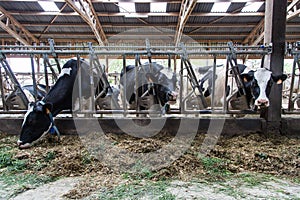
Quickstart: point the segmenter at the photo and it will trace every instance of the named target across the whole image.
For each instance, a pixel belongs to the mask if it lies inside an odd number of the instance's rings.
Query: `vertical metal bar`
[[[48,72],[46,59],[48,59],[46,54],[44,54],[43,57],[44,71],[45,80],[46,88],[46,89],[47,94],[49,91],[49,87],[50,89],[49,85],[49,81]]]
[[[230,56],[228,54],[227,59],[226,65],[225,76],[224,90],[223,103],[223,112],[227,112],[228,110],[228,105],[226,93],[228,82],[228,76],[229,64],[230,60],[229,62],[230,57],[229,59]]]
[[[138,55],[136,55],[135,58],[135,94],[136,92],[135,99],[136,107],[136,111],[139,111],[140,109],[139,99],[138,90],[139,89],[138,86],[139,86],[138,83]],[[137,114],[136,116],[138,117],[139,115]]]
[[[38,95],[37,90],[37,86],[35,74],[34,62],[34,58],[32,54],[30,55],[31,63],[32,77],[33,85],[34,97],[35,101],[37,101]]]
[[[78,93],[79,91],[78,95],[79,101],[78,100],[79,106],[79,111],[82,111],[83,107],[82,109],[82,75],[81,71],[82,73],[81,65],[80,56],[79,54],[75,57],[77,57],[77,61],[78,73],[78,89],[79,89]]]
[[[171,69],[171,56],[172,55],[168,54],[168,69]]]
[[[216,56],[214,53],[213,67],[212,82],[212,92],[211,96],[212,94],[211,99],[211,110],[214,111],[214,106],[215,96],[215,92],[216,86],[215,88],[216,74]]]
[[[0,62],[6,73],[9,77],[13,83],[15,87],[20,92],[20,96],[25,106],[26,105],[29,103],[29,101],[24,92],[22,89],[21,85],[20,84],[14,74],[11,68],[6,60],[4,55],[2,54],[0,54]]]
[[[94,87],[95,89],[94,79],[93,77],[94,59],[97,59],[94,55],[93,53],[90,58],[90,66],[89,70],[90,86],[90,98],[91,96],[90,101],[91,111],[95,111],[95,101],[94,103],[95,94]]]
[[[288,111],[290,111],[294,109],[293,93],[294,86],[295,76],[295,72],[298,59],[298,55],[297,53],[294,57],[292,72],[292,76],[290,86],[289,100],[288,107]]]
[[[185,105],[183,101],[183,86],[184,88],[183,81],[183,60],[181,59],[180,71],[179,76],[180,74],[180,86],[179,90],[180,88],[179,93],[180,93],[179,96],[179,107],[180,113],[183,113],[185,110]]]
[[[8,110],[5,99],[4,89],[3,84],[2,70],[1,69],[3,67],[0,66],[0,81],[1,95],[2,102],[3,108],[4,111]]]
[[[105,61],[106,65],[105,68],[105,72],[108,73],[109,71],[109,62],[108,55],[105,55]]]
[[[127,97],[126,93],[127,95],[126,91],[127,93],[127,79],[126,64],[126,56],[127,55],[123,54],[123,73],[124,71],[123,76],[123,108],[124,112],[123,115],[126,116],[127,108],[126,97]]]

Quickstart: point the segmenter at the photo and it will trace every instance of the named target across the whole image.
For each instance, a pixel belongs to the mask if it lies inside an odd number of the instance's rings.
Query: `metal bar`
[[[294,56],[293,66],[292,70],[292,74],[290,89],[289,98],[288,107],[288,111],[292,111],[294,108],[293,93],[294,86],[295,76],[295,72],[298,58],[298,54]]]
[[[48,94],[49,91],[49,87],[50,89],[49,84],[48,71],[47,67],[47,63],[46,59],[48,59],[47,55],[45,53],[43,56],[44,70],[45,81],[46,87],[46,91]]]
[[[34,60],[33,55],[30,55],[31,62],[32,78],[33,84],[34,98],[36,102],[38,97],[37,88],[37,84],[35,75]]]
[[[1,93],[1,97],[3,108],[3,110],[7,110],[7,105],[6,104],[4,91],[3,82],[2,72],[1,68],[2,68],[0,65],[0,83]]]
[[[213,112],[215,108],[214,104],[215,98],[215,89],[216,73],[216,65],[217,67],[216,62],[216,56],[214,56],[213,65],[213,72],[212,77],[213,75],[212,80],[212,88],[211,92],[212,90],[211,105],[211,109]]]
[[[77,77],[78,75],[78,92],[79,92],[78,94],[79,98],[78,96],[79,110],[81,111],[83,110],[82,99],[82,70],[81,66],[80,55],[78,54],[76,55],[77,61],[78,73]]]
[[[14,85],[15,88],[13,88],[17,91],[18,89],[20,93],[20,98],[21,98],[25,106],[26,105],[29,103],[28,99],[25,94],[20,84],[15,76],[4,55],[5,54],[0,53],[0,63],[4,69],[6,73],[9,77]]]
[[[228,78],[229,62],[229,54],[227,57],[226,67],[225,74],[224,92],[223,101],[223,111],[226,112],[228,111],[228,108],[226,93],[228,82]]]
[[[179,104],[179,110],[182,112],[185,108],[185,106],[183,106],[183,74],[184,76],[183,71],[183,61],[181,58],[180,71],[180,86],[179,90],[180,94],[179,99],[180,97],[179,101],[180,99]]]
[[[124,84],[123,87],[123,105],[124,117],[126,117],[127,107],[127,99],[126,101],[127,95],[127,91],[126,87],[127,83],[127,79],[126,64],[126,56],[127,55],[123,54],[123,79]]]
[[[139,87],[137,86],[139,86],[138,81],[139,81],[138,78],[138,55],[136,55],[135,64],[135,93],[136,93],[135,97],[136,111],[140,111],[140,106],[138,92]],[[143,89],[143,85],[142,88],[142,93],[144,92]],[[138,118],[138,115],[137,116]]]

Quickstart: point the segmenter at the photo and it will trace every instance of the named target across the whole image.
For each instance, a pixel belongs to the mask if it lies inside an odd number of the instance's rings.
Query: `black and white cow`
[[[171,69],[165,68],[161,65],[157,63],[152,63],[139,66],[137,70],[138,86],[138,94],[136,94],[136,82],[135,84],[136,76],[136,70],[134,65],[130,65],[126,67],[126,77],[123,69],[120,76],[121,96],[123,96],[123,89],[125,85],[126,87],[126,92],[125,96],[130,109],[134,109],[136,104],[136,95],[138,95],[138,99],[141,110],[150,109],[154,105],[160,105],[160,107],[164,107],[168,112],[169,106],[169,102],[173,102],[176,101],[177,95],[177,80],[176,73],[172,72]],[[126,80],[126,86],[125,84]]]
[[[288,77],[284,74],[276,75],[266,68],[250,69],[244,66],[238,66],[240,72],[240,76],[245,89],[248,108],[261,107],[269,107],[269,99],[268,97],[270,93],[271,87],[273,83],[280,84]],[[234,90],[237,95],[234,97],[239,97],[239,93],[237,91],[237,87],[234,80],[230,79],[227,86],[225,91],[224,85],[225,81],[226,69],[222,68],[216,72],[215,93],[215,99],[214,106],[222,106],[224,103],[224,95],[228,96]]]
[[[22,110],[27,109],[27,104],[23,102],[23,101],[21,98],[21,94],[19,90],[17,90],[7,94],[5,98],[6,102],[6,105],[9,110],[14,109],[20,109]],[[22,89],[29,102],[35,101],[35,97],[34,86],[32,85],[26,85],[22,86]],[[41,84],[37,84],[37,100],[40,100],[45,97],[46,93],[46,85]]]
[[[53,122],[53,118],[63,110],[71,110],[76,99],[72,99],[79,96],[75,93],[79,91],[77,87],[78,83],[76,81],[78,70],[78,61],[75,59],[71,59],[64,64],[62,71],[58,79],[44,98],[40,101],[35,102],[29,104],[28,110],[24,117],[19,141],[17,143],[20,148],[26,148],[30,147],[32,143],[40,138],[50,130],[54,126]],[[90,85],[89,66],[88,62],[80,59],[81,67],[81,78],[82,96],[86,98],[90,98]],[[96,85],[97,89],[96,91],[103,92],[102,81],[96,82],[96,79],[95,83],[100,83]],[[103,94],[103,98],[107,92],[106,90]]]

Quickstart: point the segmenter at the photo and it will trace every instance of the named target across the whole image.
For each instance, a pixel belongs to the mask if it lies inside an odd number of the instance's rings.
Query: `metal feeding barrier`
[[[227,57],[225,86],[227,84],[228,78],[228,71],[232,71],[232,77],[235,81],[242,99],[245,95],[245,90],[237,67],[237,57],[241,55],[259,55],[262,57],[271,53],[271,46],[236,46],[229,42],[227,46],[200,46],[198,45],[186,46],[182,43],[178,46],[151,46],[148,39],[145,46],[94,46],[90,43],[86,46],[63,46],[55,45],[53,40],[49,39],[49,46],[44,45],[38,46],[18,46],[12,45],[4,46],[0,46],[0,51],[1,95],[3,110],[1,113],[24,113],[24,110],[19,111],[7,109],[7,99],[2,86],[4,80],[2,79],[9,77],[15,88],[14,92],[18,92],[24,104],[27,106],[28,100],[21,86],[6,60],[6,55],[30,55],[31,60],[32,78],[35,98],[36,100],[38,91],[33,55],[43,59],[46,90],[49,91],[49,69],[53,80],[57,80],[57,73],[60,73],[61,69],[59,61],[60,56],[64,56],[75,57],[79,60],[81,56],[89,56],[90,60],[90,77],[92,77],[94,69],[100,75],[102,86],[109,96],[113,91],[109,82],[106,74],[99,60],[99,56],[121,56],[123,61],[123,68],[126,78],[126,60],[128,57],[135,58],[136,71],[141,64],[140,57],[148,59],[149,63],[153,62],[153,56],[158,57],[167,56],[168,62],[168,68],[171,68],[171,59],[181,58],[179,98],[179,104],[177,108],[172,108],[169,114],[183,114],[220,113],[254,113],[249,110],[237,110],[229,111],[227,104],[232,99],[224,97],[224,102],[226,102],[221,110],[214,107],[213,103],[208,105],[198,81],[192,64],[190,60],[191,56],[200,55],[209,56],[213,58],[212,95],[212,102],[214,102],[214,95],[215,81],[217,66],[216,61],[218,56],[223,56]],[[90,78],[91,94],[94,97],[91,103],[91,109],[87,110],[82,110],[81,93],[80,61],[78,62],[79,68],[79,100],[80,113],[87,114],[104,114],[117,113],[125,115],[130,114],[141,114],[158,113],[153,111],[139,109],[139,105],[140,101],[138,95],[136,95],[136,110],[128,110],[125,95],[121,98],[122,108],[113,110],[95,110],[95,101],[105,94],[103,93],[95,95],[94,87],[95,83]],[[200,109],[187,109],[186,102],[190,95],[195,95],[198,100]],[[187,79],[192,88],[188,95],[184,97],[182,91],[184,70],[186,73]],[[50,64],[49,58],[54,58],[55,64]],[[126,84],[122,92],[126,95]],[[139,77],[136,76],[135,84],[137,85]],[[119,102],[111,102],[116,105]],[[2,68],[6,72],[1,72]],[[136,93],[138,88],[136,87]]]
[[[287,110],[284,110],[285,115],[286,114],[291,113],[299,113],[299,110],[295,109],[295,102],[297,105],[299,109],[300,107],[300,60],[300,41],[295,43],[292,45],[291,43],[288,47],[287,45],[287,52],[288,54],[293,56],[293,63],[291,75],[289,92],[288,97],[288,106]]]

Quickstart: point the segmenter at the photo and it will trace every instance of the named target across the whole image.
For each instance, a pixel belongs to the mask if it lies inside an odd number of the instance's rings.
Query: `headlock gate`
[[[212,113],[216,114],[220,113],[225,114],[257,113],[258,112],[248,108],[245,109],[245,89],[237,66],[239,56],[258,55],[261,59],[261,66],[262,68],[265,55],[272,53],[272,46],[237,46],[230,42],[225,46],[205,46],[193,45],[187,46],[182,43],[178,46],[151,46],[149,41],[146,39],[146,46],[94,46],[90,43],[86,46],[59,46],[55,45],[53,40],[49,40],[49,46],[0,46],[0,71],[1,75],[0,78],[2,109],[1,114],[24,113],[27,105],[30,101],[24,92],[22,87],[11,68],[6,59],[7,55],[30,55],[31,60],[33,95],[35,100],[39,100],[39,84],[36,77],[39,72],[36,72],[34,66],[34,60],[43,59],[44,71],[45,92],[49,91],[50,83],[50,79],[55,82],[58,78],[61,68],[59,60],[62,57],[76,57],[78,61],[82,57],[88,57],[90,66],[90,77],[91,94],[92,98],[89,109],[85,110],[82,107],[80,72],[78,72],[79,86],[79,102],[80,112],[86,114],[109,114],[113,113],[126,115],[131,114],[165,114],[159,110],[140,110],[138,105],[140,101],[136,99],[136,109],[129,109],[127,106],[125,95],[120,98],[120,102],[112,102],[118,109],[100,110],[95,109],[95,103],[102,95],[110,95],[114,92],[106,74],[105,70],[99,60],[100,56],[118,56],[122,58],[123,62],[123,70],[126,75],[126,60],[134,57],[136,70],[141,64],[141,58],[148,60],[148,63],[152,63],[154,57],[168,58],[168,69],[172,68],[170,59],[174,58],[174,70],[176,73],[176,59],[180,58],[181,61],[178,80],[179,84],[179,96],[177,104],[172,106],[168,114],[207,114]],[[218,66],[217,59],[220,56],[226,59],[226,74],[223,86],[228,84],[228,79],[232,79],[238,88],[235,92],[239,93],[239,100],[232,103],[238,103],[237,109],[230,109],[228,106],[233,94],[224,97],[223,102],[227,102],[221,107],[217,107],[212,103],[208,103],[203,93],[203,89],[199,78],[196,74],[195,69],[190,59],[195,56],[206,56],[213,59],[213,65],[211,69],[212,75],[212,86],[211,102],[215,101],[214,89],[221,86],[215,85],[216,74]],[[95,95],[93,77],[95,71],[101,78],[106,94],[102,93]],[[21,100],[23,107],[7,106],[12,103],[9,97],[12,92]],[[189,108],[186,103],[191,96],[195,96],[198,105]],[[292,53],[295,57],[293,73],[295,73],[297,63],[299,68],[299,50]],[[191,89],[187,94],[183,94],[185,79],[186,79]],[[10,85],[10,91],[6,91],[4,86],[8,81]],[[295,100],[290,100],[288,110],[292,111],[292,102]],[[126,95],[126,84],[122,92]],[[50,59],[53,58],[55,62],[51,64]],[[226,87],[224,87],[224,94],[226,94]],[[139,88],[135,87],[136,93]],[[78,64],[80,70],[80,61]]]

